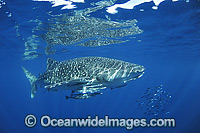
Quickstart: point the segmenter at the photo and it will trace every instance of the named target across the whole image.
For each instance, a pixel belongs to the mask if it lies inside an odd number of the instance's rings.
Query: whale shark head
[[[130,72],[130,75],[128,76],[130,79],[134,79],[139,78],[144,74],[145,67],[140,65],[135,65]]]

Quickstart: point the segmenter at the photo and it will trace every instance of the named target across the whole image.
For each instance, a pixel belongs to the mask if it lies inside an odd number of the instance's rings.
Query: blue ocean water
[[[98,47],[63,46],[68,52],[56,52],[56,54],[50,55],[45,54],[45,47],[47,44],[43,41],[39,42],[37,50],[40,53],[37,59],[24,60],[25,43],[27,38],[33,34],[31,30],[38,25],[29,21],[38,19],[44,23],[51,17],[46,13],[51,11],[55,14],[61,14],[69,12],[69,10],[60,10],[60,7],[52,8],[50,3],[46,2],[37,2],[21,0],[7,0],[0,9],[0,44],[1,74],[0,78],[1,84],[0,103],[0,132],[96,132],[137,132],[141,133],[152,132],[156,133],[165,132],[177,133],[182,132],[200,133],[200,129],[199,125],[200,121],[200,105],[199,88],[200,84],[199,80],[200,70],[200,3],[198,0],[191,0],[190,2],[180,1],[174,2],[170,1],[166,1],[160,4],[158,10],[151,9],[153,3],[145,3],[138,6],[131,10],[119,9],[118,14],[108,14],[103,8],[100,12],[92,14],[93,17],[102,18],[108,15],[113,19],[120,20],[137,19],[137,26],[144,31],[143,33],[135,35],[135,38],[128,42]],[[104,95],[100,95],[86,99],[65,99],[66,91],[52,92],[48,93],[41,89],[37,92],[35,99],[30,99],[30,84],[23,72],[21,66],[25,67],[32,73],[37,76],[45,71],[47,58],[51,57],[59,61],[82,57],[86,56],[100,56],[112,58],[143,65],[146,69],[144,75],[140,78],[130,82],[127,86],[119,88],[113,90],[107,89],[103,91]],[[94,118],[97,115],[102,118],[107,115],[111,118],[145,118],[149,119],[154,118],[174,118],[176,121],[176,127],[136,127],[131,130],[125,128],[115,127],[101,127],[80,128],[73,127],[69,128],[63,127],[49,127],[45,128],[40,125],[39,120],[42,115],[48,115],[53,118],[85,118],[89,115]],[[159,102],[154,102],[159,104],[161,108],[156,109],[159,115],[144,113],[150,111],[150,105],[146,104],[153,98],[154,93],[151,93],[147,96],[145,92],[149,89],[155,90],[160,86],[165,93],[161,97]],[[23,121],[28,114],[34,114],[39,121],[34,128],[28,128]],[[91,1],[87,1],[83,4],[77,4],[79,10],[90,6]],[[123,3],[127,1],[121,1],[118,3]],[[141,109],[141,102],[144,103]],[[139,10],[144,8],[144,12]]]

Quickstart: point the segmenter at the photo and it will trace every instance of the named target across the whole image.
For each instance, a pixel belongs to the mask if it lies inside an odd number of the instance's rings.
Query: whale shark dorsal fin
[[[50,70],[56,67],[59,63],[59,61],[57,61],[51,58],[48,58],[47,61],[47,66],[46,70]]]

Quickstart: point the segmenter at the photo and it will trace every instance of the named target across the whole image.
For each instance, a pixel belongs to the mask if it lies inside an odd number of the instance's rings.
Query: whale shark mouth
[[[133,78],[139,78],[143,76],[144,72],[145,71],[139,72],[140,74],[137,76]]]
[[[125,83],[129,81],[134,80],[143,76],[144,72],[145,71],[143,71],[135,73],[133,77],[126,81],[125,82]]]

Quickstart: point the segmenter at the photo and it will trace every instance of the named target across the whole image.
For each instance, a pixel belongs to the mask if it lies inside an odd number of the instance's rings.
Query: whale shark
[[[51,58],[47,58],[47,66],[46,71],[42,74],[40,74],[38,78],[29,72],[26,68],[22,67],[23,70],[31,85],[31,98],[34,98],[38,87],[44,88],[48,91],[71,90],[72,92],[71,96],[66,96],[66,99],[71,98],[78,99],[82,98],[83,99],[100,94],[99,91],[106,88],[110,88],[112,89],[121,87],[126,86],[128,81],[134,80],[141,77],[144,73],[145,67],[140,65],[127,62],[115,59],[108,58],[104,57],[82,57],[80,58],[76,58],[63,61],[57,61]]]

